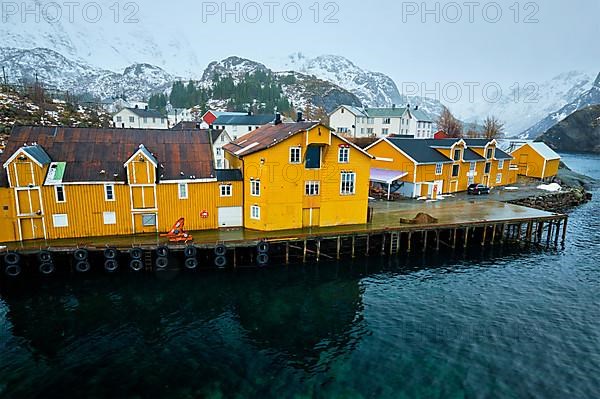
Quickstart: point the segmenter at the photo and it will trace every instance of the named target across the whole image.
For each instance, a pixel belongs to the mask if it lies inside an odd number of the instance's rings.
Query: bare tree
[[[494,116],[489,116],[484,120],[483,131],[483,136],[489,140],[502,138],[504,135],[504,124],[499,119]]]
[[[437,128],[445,132],[450,137],[455,138],[459,138],[463,136],[463,124],[456,118],[454,116],[447,107],[444,106],[442,112],[437,121]]]

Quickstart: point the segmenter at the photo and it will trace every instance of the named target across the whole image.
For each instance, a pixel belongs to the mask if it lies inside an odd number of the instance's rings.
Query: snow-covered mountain
[[[581,93],[565,105],[561,107],[557,107],[544,118],[523,132],[520,136],[522,138],[536,138],[577,111],[593,105],[600,104],[600,73],[591,86],[591,87]],[[574,92],[579,92],[578,87]]]
[[[61,2],[49,4],[42,0],[34,0],[26,2],[14,2],[17,13],[3,12],[0,27],[1,46],[23,49],[40,48],[52,49],[73,60],[81,61],[103,69],[122,70],[131,64],[142,63],[152,64],[185,76],[193,76],[202,71],[194,50],[184,35],[178,29],[178,23],[169,23],[167,29],[163,16],[153,9],[158,7],[141,7],[135,2],[121,3],[111,0],[98,0],[82,4],[74,2]],[[38,10],[30,13],[24,13],[25,7],[29,10]]]
[[[0,63],[4,66],[8,81],[13,84],[20,84],[33,81],[36,77],[48,87],[70,92],[74,94],[89,94],[100,99],[113,98],[124,94],[132,100],[142,100],[154,93],[166,90],[176,78],[160,68],[149,64],[136,64],[128,66],[122,73],[118,73],[95,67],[82,61],[77,61],[67,58],[55,51],[43,48],[36,48],[29,50],[0,47]]]
[[[505,129],[508,136],[516,136],[553,112],[576,100],[580,96],[592,87],[595,75],[579,71],[569,71],[561,74],[547,81],[526,83],[516,85],[511,88],[503,88],[502,96],[497,100],[495,92],[488,95],[492,98],[487,101],[480,97],[473,100],[466,98],[450,107],[458,117],[470,122],[482,121],[486,116],[493,115],[505,122]]]

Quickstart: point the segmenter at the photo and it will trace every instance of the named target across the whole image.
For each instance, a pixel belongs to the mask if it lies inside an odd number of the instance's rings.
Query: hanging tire
[[[268,254],[264,253],[259,253],[256,259],[257,263],[258,266],[262,267],[267,265],[269,261],[269,257]]]
[[[18,277],[22,273],[22,269],[20,265],[18,264],[9,264],[11,265],[7,265],[4,272],[9,277],[14,278]]]
[[[198,266],[198,260],[194,258],[189,258],[187,259],[186,259],[184,264],[186,269],[193,270],[197,268]]]
[[[142,259],[143,254],[143,250],[140,248],[135,247],[137,248],[132,248],[129,252],[131,258],[135,260],[139,260]]]
[[[85,260],[77,262],[75,269],[78,273],[86,273],[90,271],[91,270],[91,266],[90,263]]]
[[[138,272],[142,270],[144,266],[142,261],[139,259],[134,259],[130,261],[129,266],[133,271]]]
[[[39,265],[39,272],[43,275],[47,276],[52,275],[55,271],[55,267],[53,263],[49,262],[45,262]]]
[[[169,261],[167,257],[159,256],[155,261],[155,265],[157,269],[164,269],[169,265]]]
[[[268,242],[264,241],[261,241],[257,246],[257,250],[259,254],[266,253],[268,253],[269,249],[269,245]]]
[[[156,255],[157,253],[158,257],[167,257],[169,254],[169,248],[166,246],[158,246],[156,250]]]
[[[74,253],[74,258],[79,261],[85,261],[87,260],[89,255],[87,250],[85,249],[79,248],[81,249],[77,249]]]
[[[38,258],[40,262],[45,263],[52,262],[52,254],[48,251],[40,251],[42,252],[38,253]]]
[[[195,258],[197,254],[197,250],[195,246],[189,245],[191,246],[186,246],[184,250],[184,254],[186,258]]]
[[[117,258],[118,253],[116,249],[112,248],[107,248],[103,251],[104,257],[107,260],[113,260]]]
[[[109,259],[105,261],[104,265],[105,271],[109,272],[107,273],[112,273],[117,271],[119,267],[118,263],[116,260],[112,259]]]
[[[4,260],[7,265],[15,265],[19,263],[21,259],[21,257],[18,253],[14,252],[9,252],[4,256]]]
[[[218,256],[214,259],[214,263],[216,267],[220,269],[225,268],[227,264],[227,260],[225,256]]]
[[[226,246],[222,244],[218,244],[214,249],[214,254],[217,256],[223,256],[226,254],[227,250]]]

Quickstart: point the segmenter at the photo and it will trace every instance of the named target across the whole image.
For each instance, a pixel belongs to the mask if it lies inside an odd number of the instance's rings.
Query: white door
[[[243,227],[243,211],[242,207],[225,207],[223,208],[218,208],[218,222],[220,228],[231,227]]]

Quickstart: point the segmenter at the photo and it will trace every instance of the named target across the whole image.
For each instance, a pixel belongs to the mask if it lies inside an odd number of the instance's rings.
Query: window
[[[462,156],[462,150],[460,149],[455,149],[454,152],[453,160],[456,161],[457,161],[461,160]]]
[[[178,186],[179,199],[188,199],[188,184],[186,183],[179,183]]]
[[[504,160],[500,160],[498,164],[498,169],[502,170],[503,168],[504,170]]]
[[[248,132],[251,132],[253,130],[251,126],[248,126]]]
[[[301,147],[291,147],[290,149],[290,153],[289,162],[292,164],[297,164],[301,163]]]
[[[252,205],[254,206],[251,206],[251,219],[260,220],[260,207],[256,205]]]
[[[349,163],[349,156],[350,148],[348,147],[340,147],[338,151],[338,162],[341,163]]]
[[[375,123],[375,119],[373,118],[367,118],[367,124],[373,124]]]
[[[486,158],[488,159],[492,159],[494,154],[494,149],[492,148],[491,148],[487,149],[487,151]]]
[[[454,164],[452,168],[452,177],[456,177],[459,175],[460,169],[460,165],[458,164]]]
[[[221,169],[222,167],[222,160],[220,159],[218,159],[216,165],[217,165],[217,169]]]
[[[476,164],[475,162],[471,162],[470,165],[470,170],[471,172],[475,172],[476,168]]]
[[[389,129],[387,128],[383,128],[382,131],[382,135],[389,135]]]
[[[222,143],[225,142],[225,136],[223,133],[220,137],[220,140]]]
[[[135,121],[135,117],[129,117],[129,121],[130,123],[134,123]]]
[[[228,184],[224,185],[220,185],[220,196],[223,197],[231,197],[232,195],[232,186]]]
[[[474,184],[474,176],[469,176],[468,179],[468,185],[470,185]]]
[[[251,195],[254,196],[260,196],[260,180],[251,180]]]
[[[56,200],[57,203],[62,203],[66,202],[66,200],[64,188],[63,186],[55,186],[55,190]]]
[[[485,174],[489,174],[491,170],[491,162],[487,162],[485,166],[485,170],[484,172]]]
[[[53,224],[55,228],[61,228],[68,227],[68,216],[65,214],[57,214],[53,215]]]
[[[108,201],[113,201],[115,200],[114,189],[114,185],[110,184],[111,185],[105,185],[105,200]]]
[[[361,135],[365,136],[364,135],[365,133],[365,129],[363,126],[360,130]]]
[[[341,186],[340,193],[343,195],[351,195],[355,194],[355,186],[356,174],[353,172],[342,172],[341,175]]]
[[[145,214],[143,215],[142,216],[142,225],[145,227],[155,227],[156,225],[156,214]]]
[[[498,173],[496,177],[496,184],[501,184],[502,180],[502,175],[503,177],[502,173]]]
[[[154,123],[156,123],[156,119],[154,116],[152,119],[153,124]]]
[[[305,195],[308,196],[318,196],[320,193],[320,182],[316,181],[309,181],[305,183]]]
[[[117,224],[116,217],[116,213],[114,212],[103,212],[103,217],[104,225],[115,225]]]
[[[438,175],[442,175],[443,169],[443,165],[442,163],[438,163],[437,165],[436,163],[436,167],[435,174]]]
[[[307,148],[306,152],[305,167],[307,169],[320,169],[321,165],[321,147],[312,145]]]
[[[374,129],[372,128],[367,128],[367,134],[369,135],[373,135],[374,133]]]
[[[387,125],[391,124],[391,119],[389,118],[384,118],[383,120],[383,124]]]
[[[122,122],[122,117],[121,116],[117,116],[116,119],[117,122]]]
[[[147,117],[144,117],[143,119],[143,123],[146,124],[147,124]]]

